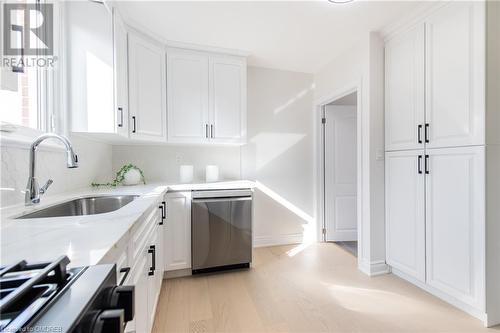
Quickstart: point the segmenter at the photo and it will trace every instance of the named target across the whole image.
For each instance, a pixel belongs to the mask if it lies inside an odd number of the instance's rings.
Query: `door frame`
[[[356,151],[356,175],[357,184],[356,189],[356,200],[357,208],[356,208],[358,251],[358,262],[362,257],[361,252],[363,240],[362,223],[362,190],[363,186],[362,181],[362,114],[363,107],[362,102],[362,79],[347,85],[343,88],[336,91],[331,94],[316,101],[314,107],[315,136],[316,138],[315,147],[316,177],[315,175],[317,197],[316,204],[317,226],[317,239],[321,242],[326,242],[326,234],[322,230],[326,228],[325,209],[325,146],[324,137],[325,139],[324,127],[322,124],[322,119],[324,115],[324,109],[326,105],[339,99],[355,92],[357,93],[356,117]]]

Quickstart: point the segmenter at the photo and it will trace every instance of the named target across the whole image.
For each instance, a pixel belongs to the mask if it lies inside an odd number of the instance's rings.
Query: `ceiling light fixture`
[[[352,2],[355,0],[328,0],[328,2],[336,4],[343,4]]]

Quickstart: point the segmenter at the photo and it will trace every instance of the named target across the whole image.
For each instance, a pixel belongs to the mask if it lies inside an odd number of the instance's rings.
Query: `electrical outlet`
[[[175,160],[177,164],[181,164],[183,159],[182,155],[178,153],[177,153],[175,157]]]

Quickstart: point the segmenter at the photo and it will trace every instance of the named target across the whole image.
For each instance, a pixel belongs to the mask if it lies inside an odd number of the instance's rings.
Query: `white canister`
[[[206,182],[215,182],[219,180],[219,170],[218,166],[214,165],[207,165],[206,168]]]
[[[183,183],[190,183],[193,181],[194,169],[193,165],[181,165],[180,168],[180,182]]]

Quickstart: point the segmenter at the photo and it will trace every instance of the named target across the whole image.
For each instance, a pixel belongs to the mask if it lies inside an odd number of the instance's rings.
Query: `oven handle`
[[[192,199],[192,202],[197,203],[214,202],[218,202],[237,201],[251,201],[253,197],[249,196],[244,196],[246,197],[233,197],[213,198],[206,198],[200,199],[202,198],[196,199]]]

